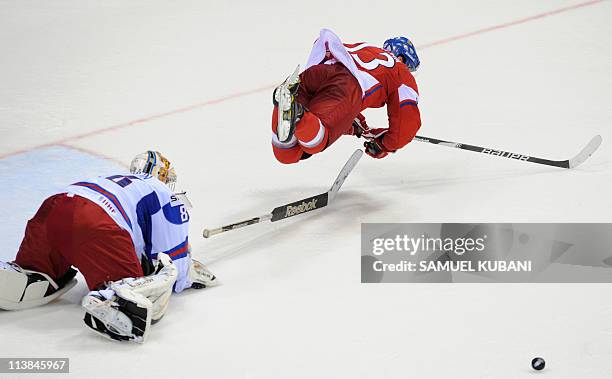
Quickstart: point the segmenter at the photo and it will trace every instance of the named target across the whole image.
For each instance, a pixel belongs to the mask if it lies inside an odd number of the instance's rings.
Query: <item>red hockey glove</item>
[[[360,113],[355,117],[355,118],[352,124],[353,129],[352,130],[352,135],[354,135],[358,138],[360,138],[365,135],[363,134],[368,134],[370,130],[367,124],[365,117]]]
[[[387,150],[382,142],[382,135],[381,137],[375,138],[371,140],[364,143],[365,152],[370,156],[374,158],[379,159],[386,157],[388,153],[393,151]]]

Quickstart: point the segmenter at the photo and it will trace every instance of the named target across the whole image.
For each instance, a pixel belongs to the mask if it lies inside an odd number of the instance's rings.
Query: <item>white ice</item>
[[[86,289],[82,282],[59,301],[40,309],[0,313],[0,357],[70,357],[74,377],[104,378],[127,377],[302,378],[524,378],[531,374],[530,359],[541,355],[548,363],[542,374],[552,378],[612,378],[612,310],[609,284],[360,284],[360,223],[372,222],[610,222],[612,205],[611,91],[612,85],[612,3],[604,1],[574,8],[582,0],[566,1],[343,1],[315,0],[299,3],[263,1],[60,1],[0,1],[0,183],[2,195],[0,259],[10,260],[17,251],[25,225],[46,195],[70,181],[121,169],[137,152],[158,148],[175,162],[181,184],[194,202],[190,232],[195,257],[204,260],[223,282],[221,287],[173,296],[168,313],[143,346],[107,342],[84,328],[79,301]],[[345,137],[323,154],[296,165],[286,167],[274,161],[270,145],[271,89],[305,59],[320,28],[329,27],[347,41],[380,43],[392,35],[407,34],[419,46],[568,7],[565,11],[419,49],[422,65],[417,75],[423,124],[420,134],[558,159],[570,158],[597,133],[604,137],[600,150],[577,170],[562,170],[416,143],[381,161],[364,158],[350,176],[332,207],[282,222],[261,224],[206,240],[199,237],[202,229],[265,213],[278,205],[326,190],[344,162],[360,142]],[[386,125],[383,111],[366,111],[370,125]]]

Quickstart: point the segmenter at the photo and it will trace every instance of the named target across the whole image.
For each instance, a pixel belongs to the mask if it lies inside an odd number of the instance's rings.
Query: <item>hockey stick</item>
[[[415,135],[414,140],[416,141],[434,144],[454,148],[462,149],[480,153],[523,161],[569,169],[577,167],[589,158],[598,148],[602,142],[602,136],[596,135],[577,155],[570,159],[566,160],[552,160],[525,155],[506,151],[460,143]]]
[[[327,192],[274,208],[270,213],[257,217],[213,229],[203,229],[203,237],[208,238],[215,235],[265,221],[269,220],[273,222],[322,208],[330,204],[337,194],[345,180],[356,165],[363,154],[363,150],[357,149],[351,156],[345,164],[332,185]]]

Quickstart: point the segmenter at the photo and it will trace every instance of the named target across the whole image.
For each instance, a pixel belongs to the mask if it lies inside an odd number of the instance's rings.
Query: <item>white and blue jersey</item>
[[[179,292],[186,288],[190,287],[192,283],[188,275],[191,263],[188,247],[188,227],[189,215],[183,203],[175,197],[170,189],[156,178],[145,174],[123,174],[106,177],[98,177],[75,183],[69,186],[65,191],[85,198],[99,205],[122,228],[129,232],[139,259],[145,254],[148,259],[156,259],[158,253],[166,253],[171,257],[178,270],[178,276],[174,288],[175,292]]]

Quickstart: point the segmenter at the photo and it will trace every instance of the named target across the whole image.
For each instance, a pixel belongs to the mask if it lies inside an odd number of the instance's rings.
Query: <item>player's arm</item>
[[[389,152],[392,152],[402,148],[412,140],[421,126],[421,120],[418,105],[418,94],[416,90],[406,84],[401,84],[396,90],[389,94],[387,105],[387,109],[389,124],[389,130],[382,136],[381,143],[382,147]]]
[[[399,88],[388,93],[387,98],[387,109],[389,124],[388,129],[370,129],[368,141],[364,144],[367,154],[375,158],[384,158],[389,152],[394,152],[403,147],[413,139],[421,125],[420,114],[418,107],[418,93],[406,84],[402,84]]]
[[[192,259],[190,247],[188,239],[188,232],[189,214],[184,204],[179,200],[168,199],[168,200],[159,213],[155,215],[153,222],[152,239],[154,251],[167,254],[172,260],[178,272],[176,282],[174,286],[174,292],[180,292],[187,288],[202,288],[213,285],[216,278],[208,271],[204,265],[197,261]]]

